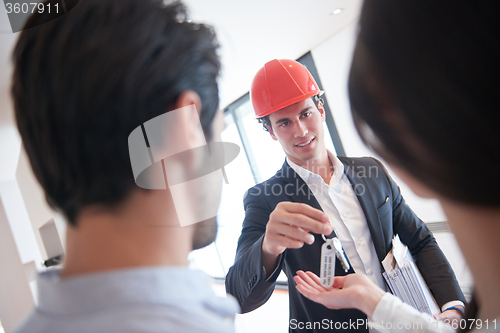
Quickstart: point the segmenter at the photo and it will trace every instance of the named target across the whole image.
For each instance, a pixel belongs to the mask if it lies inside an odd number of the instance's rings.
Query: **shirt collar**
[[[327,150],[327,154],[329,159],[332,164],[334,171],[329,186],[336,185],[340,180],[343,175],[344,171],[344,165],[331,151]],[[286,160],[290,167],[303,179],[306,184],[311,181],[318,180],[322,180],[321,176],[310,171],[296,164],[290,160],[287,155]]]

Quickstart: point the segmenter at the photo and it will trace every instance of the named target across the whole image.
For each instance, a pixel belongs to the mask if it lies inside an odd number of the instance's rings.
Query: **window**
[[[190,256],[191,267],[201,269],[217,279],[224,279],[229,268],[233,265],[238,241],[244,216],[243,199],[244,193],[251,187],[273,176],[281,167],[285,159],[285,155],[279,143],[273,140],[256,119],[249,97],[248,92],[225,109],[226,128],[222,134],[222,140],[238,144],[242,150],[236,159],[225,167],[229,185],[224,184],[220,207],[218,216],[219,230],[216,241],[208,247],[193,252]],[[340,156],[345,156],[344,151],[328,106],[326,93],[323,97],[326,114],[325,129],[325,138],[327,148]],[[311,54],[307,54],[297,60],[308,68],[322,90],[322,87]],[[281,283],[286,283],[286,278],[283,273],[277,281]]]

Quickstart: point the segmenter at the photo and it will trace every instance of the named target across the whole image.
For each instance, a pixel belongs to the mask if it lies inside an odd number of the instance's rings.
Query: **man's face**
[[[324,136],[324,128],[322,123],[325,119],[324,109],[320,106],[319,110],[310,98],[307,99],[270,114],[269,117],[272,127],[269,131],[272,138],[280,143],[285,153],[290,160],[300,166],[306,166],[308,162],[314,162],[325,149]]]
[[[217,225],[217,218],[213,217],[193,225],[194,229],[193,236],[193,250],[202,248],[212,243],[216,238],[218,226]],[[219,181],[215,181],[204,183],[204,188],[197,191],[198,195],[196,199],[200,201],[200,206],[213,205],[219,206],[222,192],[222,179]],[[225,126],[223,115],[223,111],[219,110],[216,115],[212,124],[212,132],[213,134],[212,141],[221,141],[221,134]],[[221,173],[221,170],[216,171]]]

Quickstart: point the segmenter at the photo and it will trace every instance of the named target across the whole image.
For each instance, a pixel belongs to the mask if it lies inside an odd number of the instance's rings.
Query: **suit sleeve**
[[[393,229],[394,235],[398,234],[402,242],[407,245],[421,273],[440,308],[449,301],[459,300],[465,303],[465,298],[459,286],[455,275],[446,257],[440,248],[431,232],[406,203],[402,196],[399,188],[392,178],[388,174],[383,165],[382,168],[388,179],[392,194],[393,224]]]
[[[266,225],[269,219],[269,216],[272,211],[262,192],[262,187],[256,186],[249,190],[244,199],[245,217],[242,228],[242,232],[238,241],[235,263],[229,270],[225,280],[226,291],[237,299],[241,307],[242,313],[250,312],[264,304],[269,298],[273,292],[276,280],[283,266],[283,253],[278,259],[278,266],[274,273],[266,281],[261,251],[263,238],[266,230]]]

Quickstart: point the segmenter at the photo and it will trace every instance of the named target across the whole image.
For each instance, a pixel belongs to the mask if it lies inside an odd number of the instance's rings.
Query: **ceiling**
[[[248,91],[254,74],[268,61],[275,58],[286,58],[297,59],[305,53],[317,46],[358,17],[361,9],[362,0],[254,0],[250,1],[228,0],[209,1],[205,0],[184,0],[188,7],[190,15],[193,21],[211,24],[215,27],[221,47],[221,56],[223,67],[220,84],[221,107],[225,107]],[[339,7],[344,10],[339,14],[333,16],[332,12]]]

